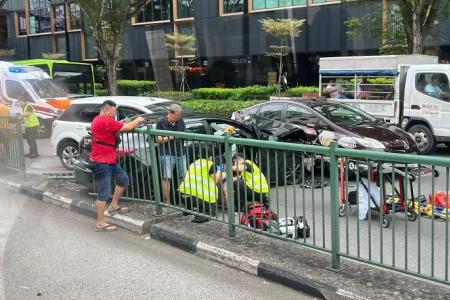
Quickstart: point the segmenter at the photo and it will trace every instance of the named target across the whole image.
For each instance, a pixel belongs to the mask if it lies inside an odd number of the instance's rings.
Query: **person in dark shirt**
[[[161,146],[159,147],[160,151],[160,162],[162,179],[161,183],[164,201],[167,204],[170,200],[170,182],[175,167],[176,167],[178,178],[184,178],[187,170],[187,165],[186,156],[184,152],[184,148],[183,141],[174,137],[166,136],[157,136],[156,140]],[[182,132],[186,131],[186,126],[182,116],[182,107],[176,104],[172,104],[169,109],[169,112],[157,122],[156,129],[163,130]]]

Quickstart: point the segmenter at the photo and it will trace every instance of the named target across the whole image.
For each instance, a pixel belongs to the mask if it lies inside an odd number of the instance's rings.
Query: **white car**
[[[92,121],[99,113],[101,104],[106,100],[112,100],[118,105],[117,116],[117,120],[119,120],[143,114],[161,114],[161,116],[166,114],[170,106],[174,101],[165,99],[149,97],[121,96],[106,96],[104,97],[95,97],[73,100],[70,107],[56,120],[53,122],[51,138],[51,144],[56,151],[56,153],[64,167],[69,170],[73,170],[75,163],[79,156],[79,141],[87,134]]]

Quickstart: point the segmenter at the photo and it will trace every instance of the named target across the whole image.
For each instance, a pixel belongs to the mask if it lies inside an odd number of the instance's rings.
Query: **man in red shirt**
[[[97,214],[97,231],[112,231],[118,228],[110,224],[106,223],[104,215],[105,212],[106,202],[110,197],[111,193],[111,184],[113,177],[116,184],[111,204],[108,209],[109,213],[118,213],[128,211],[128,208],[119,206],[118,202],[129,183],[129,179],[127,175],[117,162],[117,135],[122,132],[126,132],[132,130],[145,121],[141,116],[126,124],[115,120],[117,109],[116,104],[110,100],[106,100],[101,107],[100,113],[93,121],[91,125],[91,132],[93,137],[92,142],[91,161],[95,162],[92,168],[94,174],[97,194],[96,208]]]

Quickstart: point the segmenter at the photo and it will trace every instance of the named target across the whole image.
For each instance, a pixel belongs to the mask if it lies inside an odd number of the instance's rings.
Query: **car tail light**
[[[70,107],[71,103],[69,99],[50,99],[46,100],[48,104],[60,110],[64,110]]]

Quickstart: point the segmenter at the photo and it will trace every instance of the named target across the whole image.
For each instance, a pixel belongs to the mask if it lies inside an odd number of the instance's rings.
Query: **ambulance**
[[[0,62],[0,101],[11,107],[11,113],[14,115],[20,113],[20,108],[17,104],[17,100],[20,96],[26,101],[32,103],[40,121],[41,125],[41,134],[49,136],[52,126],[53,121],[70,105],[70,98],[68,98],[68,93],[53,82],[47,73],[38,68],[30,66],[18,66],[8,62]]]

